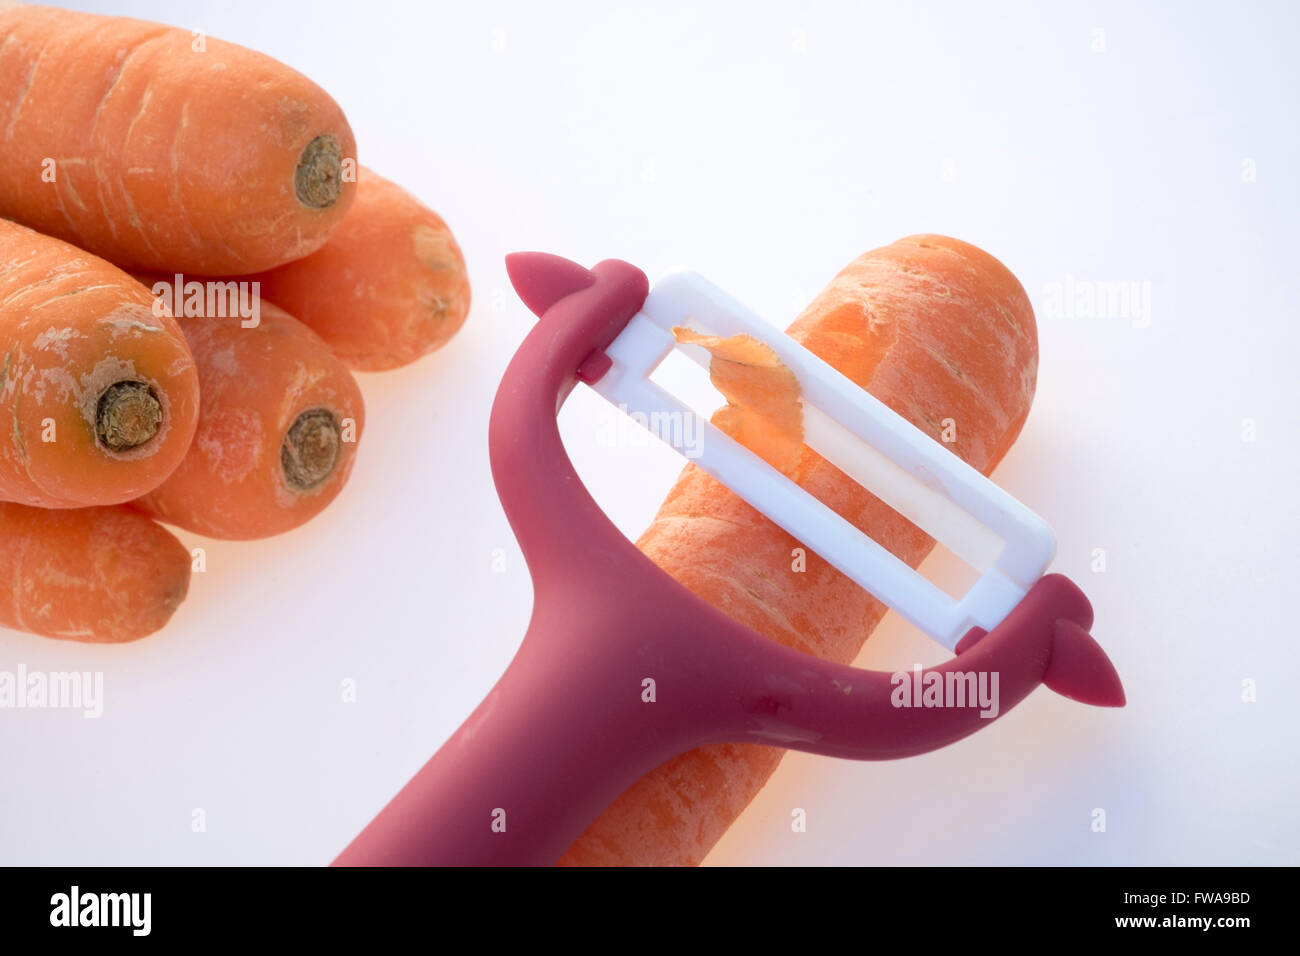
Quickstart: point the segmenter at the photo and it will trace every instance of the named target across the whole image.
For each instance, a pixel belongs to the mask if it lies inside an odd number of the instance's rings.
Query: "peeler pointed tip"
[[[573,261],[547,253],[533,252],[508,253],[505,260],[508,276],[516,292],[527,307],[539,317],[558,301],[593,284],[596,278],[591,272]]]
[[[1089,633],[1075,621],[1063,618],[1055,623],[1052,645],[1052,658],[1043,679],[1044,684],[1056,692],[1085,704],[1110,707],[1123,707],[1127,700],[1118,674],[1106,653]]]

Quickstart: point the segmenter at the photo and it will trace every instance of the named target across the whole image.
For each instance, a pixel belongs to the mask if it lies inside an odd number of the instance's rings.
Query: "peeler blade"
[[[974,468],[825,362],[698,274],[684,271],[669,274],[656,283],[639,312],[604,351],[611,367],[591,386],[604,398],[634,418],[859,585],[951,651],[972,628],[992,631],[1040,579],[1055,554],[1055,538],[1045,521]],[[671,331],[677,325],[720,337],[747,335],[769,346],[797,379],[802,393],[804,441],[810,448],[979,571],[981,575],[962,597],[951,597],[754,453],[727,436],[650,377],[674,348],[707,369],[711,357],[705,349],[679,344]]]

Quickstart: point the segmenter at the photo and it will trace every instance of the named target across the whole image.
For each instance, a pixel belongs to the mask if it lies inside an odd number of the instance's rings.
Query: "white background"
[[[521,247],[555,251],[587,263],[618,255],[654,274],[689,264],[783,326],[852,257],[911,233],[935,230],[977,243],[1011,266],[1038,306],[1042,363],[1033,415],[996,478],[1057,528],[1060,569],[1083,583],[1097,609],[1096,633],[1122,673],[1131,703],[1122,711],[1088,709],[1041,691],[989,729],[941,753],[880,765],[792,755],[708,860],[720,864],[799,863],[1298,863],[1295,644],[1297,417],[1297,14],[1290,3],[1154,4],[616,4],[115,2],[102,9],[193,27],[265,51],[315,78],[345,107],[367,164],[412,189],[450,221],[468,257],[476,302],[465,330],[446,350],[402,372],[362,377],[369,422],[351,486],[317,522],[279,539],[245,545],[181,538],[208,548],[208,567],[166,631],[133,645],[100,647],[0,632],[0,669],[103,670],[106,702],[99,721],[60,711],[0,711],[0,863],[326,863],[437,748],[504,670],[525,628],[532,591],[490,484],[485,429],[496,379],[532,320],[508,291],[501,256]],[[594,397],[578,394],[562,416],[571,451],[601,503],[631,536],[646,526],[680,464],[670,451],[597,448]],[[1067,280],[1151,283],[1151,321],[1045,315],[1047,286]],[[876,633],[859,663],[892,669],[943,655],[893,619]],[[790,832],[791,807],[808,810],[808,832]],[[1244,678],[1258,682],[1258,702],[1241,702]],[[1107,832],[1091,832],[1092,809],[1107,811]],[[1090,571],[1092,549],[1105,548],[1106,573]],[[357,703],[340,702],[343,680],[356,681]],[[206,812],[207,832],[191,832],[194,809]],[[506,572],[492,573],[495,548],[506,549]],[[1254,419],[1258,440],[1243,443],[1243,419]]]

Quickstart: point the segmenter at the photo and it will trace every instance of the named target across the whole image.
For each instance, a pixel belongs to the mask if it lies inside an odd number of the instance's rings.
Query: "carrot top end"
[[[302,412],[295,420],[287,432],[281,446],[281,467],[285,484],[294,492],[306,492],[320,485],[332,474],[339,458],[341,434],[338,422],[330,411],[318,408]]]
[[[145,444],[158,434],[163,422],[163,408],[157,396],[148,384],[136,381],[120,381],[111,385],[101,393],[96,406],[96,435],[102,446],[114,452],[125,452]]]
[[[300,203],[314,209],[327,209],[336,203],[343,191],[342,163],[341,147],[333,136],[327,133],[316,137],[302,150],[295,173],[295,193]]]

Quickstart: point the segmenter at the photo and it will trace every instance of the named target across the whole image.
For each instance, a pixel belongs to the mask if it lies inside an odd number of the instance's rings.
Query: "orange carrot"
[[[0,6],[0,214],[67,240],[124,266],[216,274],[256,272],[314,252],[343,218],[355,187],[345,180],[344,160],[355,162],[355,139],[338,105],[305,77],[264,55],[193,32],[135,20],[17,4]]]
[[[451,232],[440,217],[403,189],[362,167],[355,202],[339,228],[320,251],[259,276],[264,296],[300,319],[323,337],[351,369],[378,372],[408,364],[444,345],[464,323],[470,304],[470,289],[463,256]]]
[[[0,219],[0,437],[0,499],[47,507],[74,507],[121,503],[155,488],[182,461],[194,433],[199,404],[197,371],[182,332],[165,310],[156,310],[152,297],[126,274],[78,248]]]
[[[0,626],[52,637],[90,642],[127,642],[160,630],[186,596],[191,572],[191,555],[172,534],[143,515],[124,507],[102,507],[56,511],[0,502],[0,580],[6,582],[0,596]]]
[[[258,539],[294,529],[321,511],[341,491],[350,472],[364,420],[362,396],[351,374],[318,336],[287,313],[263,301],[257,326],[244,328],[240,318],[184,318],[180,320],[198,365],[202,399],[198,427],[191,449],[174,473],[159,487],[135,503],[155,518],[213,538]]]
[[[1000,262],[973,246],[941,236],[914,236],[861,256],[840,273],[790,328],[791,336],[939,441],[948,421],[956,433],[950,449],[986,473],[992,470],[1020,431],[1032,400],[1037,366],[1036,332],[1031,305],[1018,281]],[[805,573],[791,571],[796,541],[700,470],[688,465],[638,545],[652,559],[691,590],[767,637],[824,658],[850,663],[886,609],[850,580],[809,554]],[[698,864],[774,771],[784,751],[753,744],[704,747],[673,759],[632,786],[575,843],[562,862],[569,865]],[[790,477],[914,567],[933,547],[933,541],[804,446]]]

